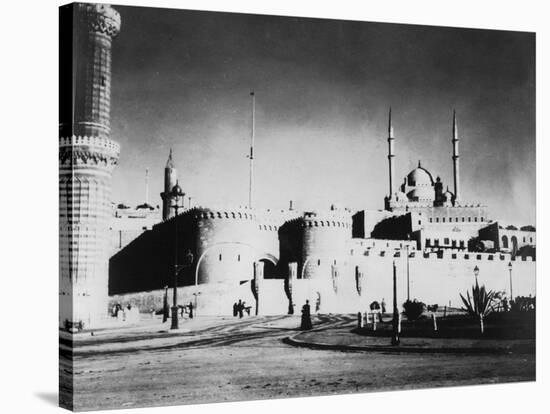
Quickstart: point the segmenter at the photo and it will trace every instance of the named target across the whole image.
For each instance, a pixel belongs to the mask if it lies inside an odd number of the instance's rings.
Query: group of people
[[[194,312],[193,314],[194,307],[193,303],[191,302],[190,301],[188,305],[178,305],[178,311],[179,315],[183,318],[184,314],[187,313],[190,319],[194,319]],[[163,308],[163,323],[167,321],[170,317],[170,309],[171,309],[166,300],[165,300]]]
[[[251,306],[245,306],[246,302],[239,299],[238,302],[234,303],[233,306],[233,316],[236,317],[242,318],[244,314],[244,311],[246,311],[248,316],[250,316],[250,314]]]
[[[116,303],[118,304],[113,305],[111,312],[111,316],[116,319],[124,322],[139,322],[140,316],[139,310],[137,306],[133,306],[129,302],[124,308],[120,303]]]

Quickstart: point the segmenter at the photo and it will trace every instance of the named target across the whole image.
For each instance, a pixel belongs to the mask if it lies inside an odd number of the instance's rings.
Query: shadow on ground
[[[58,393],[56,392],[36,392],[35,394],[38,398],[47,403],[51,405],[58,406]]]

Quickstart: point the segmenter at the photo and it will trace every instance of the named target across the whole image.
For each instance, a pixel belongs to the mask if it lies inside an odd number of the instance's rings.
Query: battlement
[[[109,139],[104,137],[98,136],[74,136],[62,137],[59,138],[59,144],[60,148],[72,147],[79,146],[83,146],[94,147],[102,149],[107,150],[118,155],[120,152],[120,144],[115,141]]]
[[[217,209],[202,207],[197,207],[194,215],[196,219],[228,219],[251,220],[256,220],[257,217],[255,212],[251,209],[246,208],[226,209]]]
[[[319,211],[304,212],[302,219],[303,219],[303,227],[327,227],[351,229],[352,225],[351,211],[348,209],[338,209],[332,206],[330,211],[317,212]]]
[[[408,254],[410,259],[424,260],[429,259],[436,261],[441,260],[472,261],[470,262],[482,261],[489,261],[512,262],[516,261],[529,262],[534,262],[533,257],[527,256],[513,256],[509,253],[489,253],[471,252],[455,251],[441,250],[437,252],[419,251],[410,249]],[[406,257],[406,252],[402,249],[387,249],[367,248],[364,252],[363,256],[393,258]]]

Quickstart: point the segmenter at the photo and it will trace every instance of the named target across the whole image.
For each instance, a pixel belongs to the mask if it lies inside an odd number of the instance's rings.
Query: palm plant
[[[494,305],[498,298],[497,292],[491,290],[487,291],[484,285],[479,286],[477,279],[475,284],[472,288],[472,293],[470,297],[470,291],[466,291],[466,299],[461,293],[460,296],[465,306],[461,309],[480,320],[480,328],[482,335],[484,332],[484,318],[494,310]]]

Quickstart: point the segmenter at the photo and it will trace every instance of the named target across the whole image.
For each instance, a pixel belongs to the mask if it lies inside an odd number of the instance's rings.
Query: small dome
[[[407,185],[411,187],[420,186],[433,186],[434,181],[430,172],[420,166],[419,162],[419,166],[410,172],[407,177]]]
[[[181,187],[178,182],[177,182],[175,186],[173,187],[171,193],[173,194],[171,195],[176,195],[180,196],[184,195],[183,191]]]

